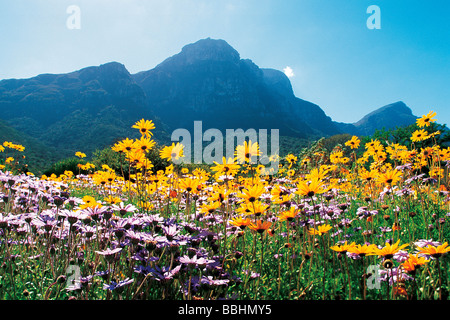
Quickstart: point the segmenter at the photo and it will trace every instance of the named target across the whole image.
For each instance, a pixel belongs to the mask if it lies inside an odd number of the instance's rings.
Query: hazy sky
[[[180,52],[183,46],[204,38],[224,39],[240,53],[241,57],[250,59],[260,67],[284,70],[290,77],[296,96],[317,104],[335,121],[354,122],[379,107],[402,100],[419,116],[434,110],[440,123],[450,124],[450,0],[444,0],[243,0],[59,0],[0,0],[0,79],[27,78],[43,73],[64,73],[113,61],[123,63],[131,73],[151,69],[168,57]],[[372,5],[379,6],[381,29],[368,29],[367,24],[373,13],[366,10]],[[74,22],[72,13],[66,11],[73,4],[80,9],[80,29],[68,29],[67,20]]]

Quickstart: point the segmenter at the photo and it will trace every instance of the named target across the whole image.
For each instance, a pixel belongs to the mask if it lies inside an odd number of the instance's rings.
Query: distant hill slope
[[[6,148],[4,152],[0,153],[0,156],[8,157],[12,157],[16,160],[18,160],[21,166],[27,164],[29,171],[36,173],[58,159],[56,149],[50,146],[45,145],[38,140],[15,129],[10,126],[2,120],[0,120],[0,144],[6,141],[21,145],[25,147],[25,149],[22,153],[12,149]],[[21,159],[22,154],[27,158]]]
[[[370,113],[354,124],[334,122],[340,130],[347,133],[360,136],[371,135],[378,129],[392,129],[398,127],[407,126],[415,123],[417,118],[412,112],[410,108],[403,102],[399,101],[380,108]]]

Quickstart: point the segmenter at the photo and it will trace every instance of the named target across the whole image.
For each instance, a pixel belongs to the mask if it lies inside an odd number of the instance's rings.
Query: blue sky
[[[296,96],[317,104],[335,121],[355,122],[369,112],[396,101],[404,101],[417,117],[436,110],[438,122],[450,125],[450,0],[423,1],[419,0],[241,0],[159,0],[0,0],[0,79],[27,78],[43,73],[66,73],[90,66],[116,61],[123,63],[131,73],[151,69],[168,57],[178,53],[184,45],[205,38],[224,39],[240,53],[241,57],[250,59],[262,68],[292,69],[291,82]],[[380,7],[381,29],[368,29],[366,23],[368,17],[367,8],[372,5]],[[80,29],[67,29],[66,22],[70,15],[65,11],[71,4],[80,7]]]

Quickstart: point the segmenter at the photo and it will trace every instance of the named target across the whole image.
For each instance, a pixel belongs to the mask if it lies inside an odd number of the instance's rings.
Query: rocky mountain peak
[[[182,48],[181,52],[163,61],[158,67],[163,67],[170,65],[179,67],[182,66],[188,66],[196,63],[205,61],[210,62],[224,62],[239,63],[240,59],[239,53],[225,41],[220,39],[216,39],[206,38],[207,39],[202,39],[194,43],[186,45]]]

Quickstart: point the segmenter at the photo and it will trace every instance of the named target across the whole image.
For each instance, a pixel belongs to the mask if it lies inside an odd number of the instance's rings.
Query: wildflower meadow
[[[419,118],[407,145],[376,139],[365,141],[356,136],[328,151],[318,142],[306,150],[277,158],[278,168],[272,171],[252,160],[261,156],[260,146],[254,141],[247,141],[236,147],[234,156],[211,164],[182,164],[184,145],[177,143],[157,149],[152,132],[155,127],[151,120],[140,120],[133,126],[141,136],[135,139],[126,138],[111,146],[109,154],[117,159],[117,165],[87,162],[82,149],[75,154],[79,162],[74,170],[65,170],[62,174],[40,175],[19,170],[18,160],[26,147],[5,140],[0,148],[0,300],[220,300],[444,300],[449,298],[450,274],[448,253],[449,221],[449,194],[448,189],[450,149],[436,142],[441,132],[431,130],[436,114],[432,112]]]

